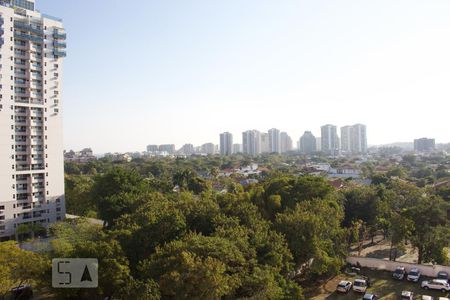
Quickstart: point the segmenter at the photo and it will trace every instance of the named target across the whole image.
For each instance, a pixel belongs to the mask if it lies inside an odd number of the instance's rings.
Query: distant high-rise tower
[[[280,130],[276,129],[277,128],[273,128],[268,131],[269,139],[269,151],[272,153],[281,153],[280,136]]]
[[[322,150],[321,145],[321,137],[316,137],[316,151],[320,152]]]
[[[243,153],[255,156],[261,154],[261,135],[259,131],[255,130],[251,130],[243,132]]]
[[[261,133],[261,153],[269,153],[270,151],[269,137],[268,133]]]
[[[280,135],[280,153],[285,153],[291,151],[293,147],[293,143],[291,137],[285,132],[281,132]]]
[[[345,127],[341,127],[341,149],[342,153],[351,153],[352,151],[352,145],[351,141],[352,135],[352,126],[343,126]]]
[[[337,135],[337,130],[336,126],[328,124],[321,127],[321,151],[331,156],[335,156],[339,154],[339,139]]]
[[[355,154],[363,154],[367,153],[367,134],[366,125],[360,124],[356,124],[352,126],[351,127],[351,131],[350,129],[351,136],[350,140],[351,148],[351,152]]]
[[[36,10],[34,0],[1,0],[0,5],[0,88],[1,92],[0,105],[0,163],[0,240],[14,237],[16,229],[21,225],[39,225],[46,227],[53,222],[64,219],[65,215],[62,109],[61,101],[62,87],[62,65],[66,52],[66,34],[62,24],[62,20],[42,14]]]
[[[233,152],[234,154],[241,153],[242,153],[242,145],[240,144],[233,144]]]
[[[315,152],[316,152],[316,140],[315,136],[310,132],[312,131],[305,131],[303,135],[300,139],[299,143],[300,149],[299,149],[301,153],[306,154],[311,154]]]
[[[162,144],[164,145],[159,145],[159,147],[158,148],[160,152],[167,152],[169,154],[174,154],[176,152],[175,147],[175,145],[173,144]]]
[[[225,155],[227,156],[232,154],[233,152],[233,136],[232,134],[228,132],[223,132],[225,133],[220,134],[220,153],[221,155]]]
[[[206,143],[201,146],[201,151],[202,153],[211,155],[215,154],[216,147],[217,146],[212,143]]]

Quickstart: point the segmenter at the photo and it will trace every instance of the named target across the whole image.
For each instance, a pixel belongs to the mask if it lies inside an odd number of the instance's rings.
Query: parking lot
[[[423,290],[420,286],[420,282],[423,280],[427,280],[427,278],[422,277],[418,283],[407,282],[406,279],[399,281],[392,278],[392,273],[388,272],[379,271],[363,270],[363,274],[369,277],[371,282],[371,286],[368,290],[368,292],[373,293],[379,296],[379,299],[399,299],[402,291],[406,290],[414,292],[415,299],[420,299],[420,295],[428,295],[433,296],[436,300],[439,297],[450,297],[450,293],[443,293],[439,291]],[[355,277],[343,274],[345,275],[340,275],[334,278],[319,288],[312,289],[306,292],[306,299],[320,300],[322,299],[333,300],[337,299],[341,300],[362,299],[362,294],[351,291],[346,294],[341,294],[336,292],[336,287],[340,280],[354,281]]]

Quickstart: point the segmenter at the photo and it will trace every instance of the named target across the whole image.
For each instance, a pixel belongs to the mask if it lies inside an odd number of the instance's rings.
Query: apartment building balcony
[[[66,57],[66,55],[67,55],[65,51],[61,51],[55,50],[54,49],[53,54],[55,57]]]
[[[34,34],[42,36],[43,34],[43,29],[33,26],[30,24],[24,23],[19,21],[15,21],[14,24],[14,28],[17,29],[28,32],[34,33]]]
[[[29,131],[31,135],[41,135],[43,134],[43,130],[42,129],[38,130],[40,129],[32,129]]]
[[[25,60],[15,59],[14,62],[16,68],[28,68],[28,65],[26,61]]]
[[[31,166],[31,170],[35,171],[36,170],[45,170],[45,168],[43,164],[32,164]]]
[[[15,71],[14,74],[16,77],[24,79],[28,79],[28,75],[26,71]]]
[[[14,82],[15,86],[18,87],[24,88],[28,88],[29,84],[29,82],[28,82],[24,79],[16,79]]]
[[[42,83],[34,82],[33,81],[29,83],[30,88],[33,89],[37,89],[41,90],[43,87]]]
[[[55,31],[53,35],[54,40],[55,39],[58,39],[65,40],[67,37],[66,33],[62,33],[57,31]]]
[[[42,120],[31,120],[29,124],[32,126],[42,126],[43,124]]]
[[[16,183],[17,187],[19,185],[28,184],[29,182],[30,177],[25,175],[17,175],[16,178]]]
[[[27,192],[28,193],[20,193],[16,195],[16,199],[19,201],[26,201],[31,199],[31,194]]]
[[[24,117],[28,116],[28,111],[26,110],[15,110],[15,112],[16,116],[20,116]]]
[[[33,35],[21,33],[15,32],[14,35],[15,38],[18,39],[24,40],[26,41],[30,41],[36,43],[43,43],[43,37],[33,36]]]
[[[29,69],[30,67],[30,71],[35,71],[35,72],[39,71],[39,73],[42,69],[42,65],[40,64],[32,63],[34,64],[30,64]]]
[[[17,164],[16,167],[16,171],[30,171],[31,168],[30,165],[26,164]]]
[[[35,145],[34,145],[30,148],[30,152],[33,154],[39,154],[43,153],[43,147],[39,147]]]
[[[17,188],[16,189],[16,193],[21,194],[27,193],[29,192],[28,187],[19,187]]]
[[[16,125],[28,125],[27,119],[22,117],[23,118],[18,118],[18,117],[17,115],[15,121]]]
[[[25,59],[29,59],[30,56],[26,51],[22,50],[21,51],[17,49],[14,52],[15,57],[18,58]]]
[[[41,93],[35,92],[31,92],[30,95],[31,98],[42,98],[43,94]]]
[[[27,130],[26,129],[24,130],[17,130],[16,128],[15,133],[17,135],[27,135],[31,132]]]
[[[66,48],[67,46],[68,45],[64,42],[60,42],[56,40],[54,40],[53,45],[56,48]]]
[[[20,41],[16,40],[14,43],[14,45],[17,49],[26,50],[28,49],[28,44],[24,41]]]
[[[42,73],[40,72],[31,72],[30,75],[31,78],[34,79],[42,79]]]
[[[30,44],[30,49],[33,49],[37,51],[42,51],[42,45],[38,44]]]
[[[42,60],[42,55],[34,53],[30,53],[29,58],[30,59],[35,61]]]
[[[42,99],[34,98],[30,100],[31,105],[32,104],[43,105],[44,103],[44,101]]]

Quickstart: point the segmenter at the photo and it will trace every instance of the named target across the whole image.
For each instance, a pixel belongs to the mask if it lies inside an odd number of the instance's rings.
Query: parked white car
[[[433,300],[435,299],[431,296],[427,295],[422,295],[421,298],[421,300]]]
[[[337,286],[336,291],[344,293],[347,293],[352,287],[352,283],[349,281],[341,281]]]
[[[421,273],[419,269],[417,268],[413,268],[408,272],[407,279],[409,281],[418,282],[421,276]]]
[[[439,290],[443,292],[449,292],[450,290],[450,285],[447,281],[439,279],[433,279],[429,281],[422,281],[421,286],[422,288],[427,289],[425,290],[432,289]]]
[[[365,293],[368,287],[368,283],[367,280],[363,279],[355,279],[353,285],[353,291],[363,293]]]

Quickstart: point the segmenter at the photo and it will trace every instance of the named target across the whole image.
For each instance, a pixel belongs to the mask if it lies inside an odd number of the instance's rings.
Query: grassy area
[[[450,293],[443,293],[439,291],[426,291],[420,288],[420,283],[412,283],[405,280],[402,281],[394,280],[391,273],[378,271],[364,270],[363,274],[370,277],[372,286],[368,290],[368,292],[376,294],[382,299],[387,300],[396,299],[400,299],[401,292],[404,290],[412,291],[415,295],[415,299],[420,299],[420,295],[429,295],[438,299],[438,297],[450,297]],[[337,285],[340,280],[348,280],[353,282],[354,277],[346,275],[339,275],[320,287],[307,292],[307,299],[319,300],[323,299],[330,300],[345,300],[362,299],[362,294],[351,291],[347,294],[336,293],[335,290]],[[425,280],[423,277],[420,281]]]

